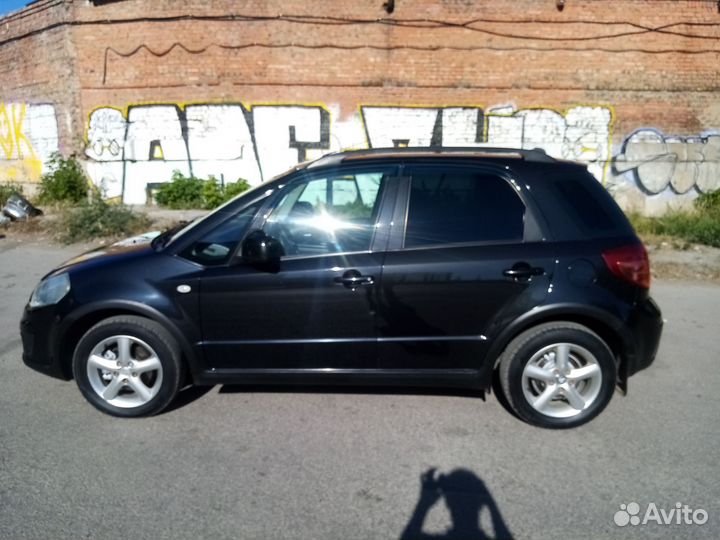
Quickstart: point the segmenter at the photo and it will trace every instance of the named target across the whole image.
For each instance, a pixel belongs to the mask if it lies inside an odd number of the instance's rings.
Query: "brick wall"
[[[717,2],[676,0],[567,0],[561,12],[553,0],[396,0],[392,15],[383,10],[383,0],[270,0],[266,1],[134,0],[94,2],[79,0],[43,0],[0,22],[0,69],[4,70],[0,98],[5,103],[52,104],[56,113],[58,148],[83,154],[93,180],[102,184],[108,195],[141,203],[146,182],[166,181],[174,168],[198,175],[221,175],[230,182],[241,176],[257,182],[302,159],[340,148],[410,144],[443,144],[541,146],[554,156],[583,160],[624,206],[658,213],[669,203],[686,204],[700,192],[720,187],[720,17]]]
[[[57,0],[41,0],[30,7],[0,19],[0,181],[38,182],[44,167],[44,163],[55,150],[70,151],[73,146],[72,141],[83,129],[77,97],[78,91],[74,69],[73,45],[66,23],[73,16],[70,7]]]

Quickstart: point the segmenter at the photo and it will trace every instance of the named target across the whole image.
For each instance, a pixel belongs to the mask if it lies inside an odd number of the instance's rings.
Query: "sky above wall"
[[[24,7],[30,0],[0,0],[0,17],[10,12],[18,10]]]

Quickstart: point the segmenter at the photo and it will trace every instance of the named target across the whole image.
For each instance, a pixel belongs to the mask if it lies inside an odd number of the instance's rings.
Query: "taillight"
[[[649,260],[646,250],[642,244],[634,244],[604,251],[602,256],[609,270],[618,277],[626,281],[643,288],[649,289],[651,280]]]

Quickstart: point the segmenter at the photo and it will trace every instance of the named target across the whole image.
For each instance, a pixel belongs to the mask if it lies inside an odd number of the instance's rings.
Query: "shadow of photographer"
[[[420,476],[421,486],[419,499],[413,514],[400,537],[400,540],[445,539],[510,539],[512,536],[492,496],[482,480],[472,472],[466,469],[456,469],[449,473],[436,475],[436,468],[431,468]],[[445,533],[426,533],[422,530],[428,513],[442,498],[449,511],[452,523],[450,528]],[[484,508],[488,511],[492,525],[492,534],[484,529],[480,519]]]

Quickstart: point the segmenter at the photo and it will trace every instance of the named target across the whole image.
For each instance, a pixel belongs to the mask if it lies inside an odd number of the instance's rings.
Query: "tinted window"
[[[260,201],[242,210],[228,219],[206,234],[183,253],[183,257],[206,266],[213,266],[227,263],[234,252],[245,232],[247,227],[263,202]]]
[[[634,235],[633,231],[627,219],[603,185],[584,168],[577,165],[560,163],[533,167],[526,176],[527,181],[532,182],[532,193],[551,229],[555,241],[573,241],[604,237]]]
[[[525,206],[512,186],[503,178],[493,175],[458,169],[431,170],[416,170],[412,175],[412,181],[405,241],[405,247],[414,247],[427,245],[470,242],[513,241],[523,241]]]
[[[607,211],[598,202],[597,198],[595,198],[584,184],[572,179],[562,179],[555,182],[556,187],[562,201],[568,209],[570,209],[576,220],[583,224],[583,228],[588,231],[601,232],[612,231],[615,227],[614,221]]]
[[[330,174],[305,179],[291,184],[272,210],[264,227],[265,232],[280,241],[287,256],[303,256],[330,253],[370,250],[380,189],[385,177],[383,172],[365,172],[361,174]]]

